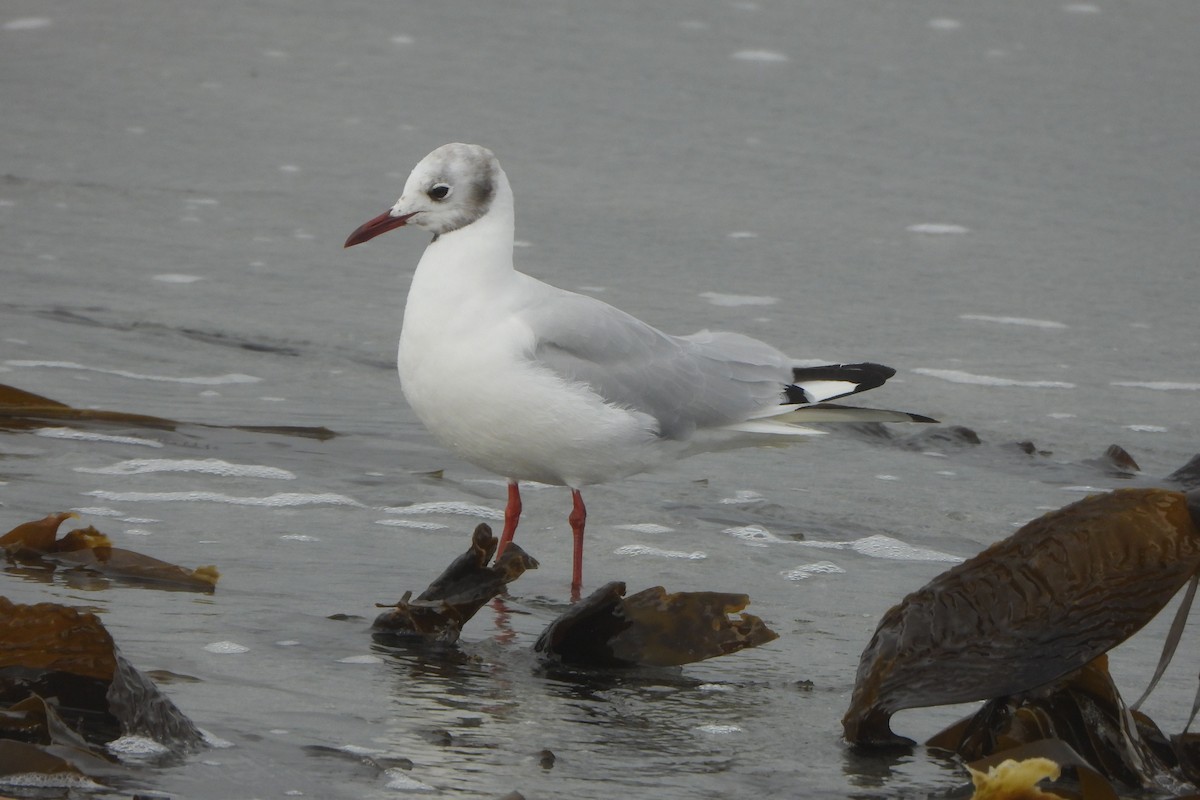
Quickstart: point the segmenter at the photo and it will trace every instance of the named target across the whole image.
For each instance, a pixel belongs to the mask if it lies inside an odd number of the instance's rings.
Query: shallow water
[[[162,684],[176,704],[226,746],[138,774],[145,788],[181,797],[494,797],[516,789],[531,797],[931,797],[964,784],[960,768],[922,750],[896,760],[854,755],[839,740],[858,657],[883,610],[948,566],[1047,510],[1115,485],[1153,484],[1199,451],[1200,329],[1195,311],[1200,198],[1195,4],[690,3],[628,4],[318,4],[133,7],[108,1],[8,4],[0,21],[0,227],[0,381],[72,404],[214,424],[324,425],[341,435],[325,441],[191,425],[176,431],[58,426],[0,437],[0,528],[71,507],[122,545],[188,566],[216,563],[223,577],[213,597],[0,576],[8,597],[95,606],[133,664],[192,677]],[[673,332],[726,327],[764,337],[803,359],[880,360],[900,371],[869,403],[921,412],[978,431],[984,445],[903,447],[853,431],[813,439],[795,447],[700,456],[670,471],[590,489],[585,590],[619,578],[630,587],[743,592],[782,638],[760,649],[672,671],[580,677],[542,671],[528,648],[566,603],[569,556],[564,489],[527,490],[520,541],[542,564],[468,625],[459,649],[395,651],[371,643],[373,605],[422,588],[503,505],[504,484],[441,451],[404,406],[392,365],[405,287],[426,238],[410,230],[343,253],[345,235],[393,202],[410,167],[437,144],[474,140],[496,150],[517,191],[520,266],[556,284],[594,294]],[[1147,710],[1167,731],[1181,728],[1192,693],[1200,637],[1193,628]],[[1159,620],[1113,655],[1113,675],[1128,697],[1148,681],[1167,622]],[[1144,476],[1126,482],[1083,464],[1117,442],[1134,454]],[[963,709],[902,712],[896,730],[923,739]],[[1022,440],[1049,454],[1031,456],[1010,445]]]

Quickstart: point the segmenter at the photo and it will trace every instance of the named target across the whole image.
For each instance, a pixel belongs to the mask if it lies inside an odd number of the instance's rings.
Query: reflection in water
[[[391,717],[384,741],[392,754],[413,760],[412,777],[442,789],[472,790],[498,795],[511,790],[532,791],[549,771],[561,792],[564,780],[580,782],[572,797],[610,796],[620,788],[644,790],[666,775],[684,782],[724,773],[737,758],[727,745],[740,730],[739,718],[768,702],[735,685],[730,691],[710,691],[675,668],[590,672],[543,668],[530,651],[489,642],[464,648],[415,642],[391,646],[375,645],[375,652],[387,655],[392,668]],[[492,766],[528,761],[528,785],[494,785]],[[704,732],[704,726],[724,733]]]

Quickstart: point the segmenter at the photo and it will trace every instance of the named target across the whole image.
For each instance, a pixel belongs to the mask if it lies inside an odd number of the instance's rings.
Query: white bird
[[[800,423],[842,421],[933,422],[929,418],[903,412],[833,406],[824,401],[881,386],[896,371],[873,363],[805,367],[772,346],[742,334],[704,331],[687,336],[671,336],[597,299],[557,288],[513,269],[514,197],[507,177],[490,149],[454,142],[435,149],[414,167],[395,206],[360,226],[344,243],[347,248],[404,225],[422,228],[434,234],[412,277],[399,340],[398,367],[403,393],[417,416],[439,441],[468,461],[508,479],[508,500],[499,552],[512,540],[521,511],[519,480],[569,486],[574,503],[569,519],[574,539],[572,593],[577,598],[582,582],[582,552],[586,512],[580,488],[639,473],[692,454],[733,447],[769,444],[821,433]]]

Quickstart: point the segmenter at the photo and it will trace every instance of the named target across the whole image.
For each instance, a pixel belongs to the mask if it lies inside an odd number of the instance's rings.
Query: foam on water
[[[208,652],[218,654],[240,654],[250,651],[249,647],[240,644],[232,641],[224,640],[205,645],[203,649]]]
[[[693,552],[673,551],[637,544],[631,544],[616,548],[613,552],[618,555],[643,556],[648,556],[673,559],[700,560],[708,558],[705,553],[699,551]]]
[[[719,503],[729,505],[736,505],[753,503],[762,501],[766,498],[762,494],[752,490],[737,490],[733,497],[722,498]]]
[[[143,736],[127,735],[106,743],[105,747],[110,752],[123,758],[134,757],[132,758],[160,756],[170,753],[170,748],[157,741]]]
[[[706,724],[695,727],[694,730],[700,733],[715,735],[727,735],[744,732],[742,728],[736,725],[728,724]]]
[[[200,491],[150,492],[93,490],[83,494],[115,502],[215,502],[241,506],[288,507],[323,504],[360,506],[362,504],[344,495],[332,493],[277,493],[266,497],[235,496],[214,492]]]
[[[632,523],[613,526],[618,529],[630,531],[637,533],[648,534],[661,534],[673,532],[673,528],[653,523]]]
[[[34,435],[48,438],[79,441],[98,442],[159,448],[164,446],[158,441],[138,437],[103,434],[87,431],[80,431],[63,427],[39,428],[33,431]]]
[[[385,513],[403,515],[443,514],[471,516],[493,521],[503,521],[503,514],[499,511],[485,506],[458,501],[437,501],[398,507],[389,507],[382,509]]]
[[[387,780],[386,789],[404,792],[425,793],[432,793],[438,790],[434,787],[409,776],[405,771],[398,768],[389,768],[383,773]]]
[[[959,563],[964,560],[960,557],[930,549],[915,547],[888,536],[880,534],[855,540],[843,541],[800,541],[795,543],[808,547],[824,549],[850,550],[866,556],[893,560]]]
[[[124,512],[106,507],[77,507],[70,510],[82,515],[109,517],[120,517],[124,515]]]
[[[1034,388],[1052,388],[1071,389],[1075,388],[1075,384],[1066,382],[1041,380],[1035,381],[1027,381],[975,374],[957,370],[926,368],[917,368],[912,371],[919,374],[940,379],[954,383],[994,386]]]
[[[1146,424],[1131,424],[1123,426],[1126,429],[1136,432],[1159,433],[1167,433],[1169,429],[1163,426]]]
[[[958,317],[965,320],[1034,327],[1048,329],[1064,329],[1069,326],[1060,322],[1019,317],[997,316],[978,314],[963,314]]]
[[[106,467],[91,468],[87,467],[74,467],[75,471],[93,474],[124,475],[165,472],[176,472],[199,473],[224,477],[257,478],[283,480],[291,480],[295,478],[295,474],[287,470],[259,465],[235,464],[214,458],[208,459],[134,459],[122,461]]]
[[[698,293],[700,297],[704,298],[712,305],[724,307],[755,306],[773,305],[779,302],[779,298],[768,296],[762,296],[742,295],[711,292]]]
[[[153,280],[166,283],[179,284],[189,284],[203,280],[202,276],[174,273],[168,273],[151,276]]]
[[[726,528],[722,532],[742,540],[752,546],[765,547],[771,544],[788,543],[788,540],[782,539],[769,532],[766,528],[758,525],[748,525],[746,526]]]
[[[780,573],[785,579],[794,581],[805,580],[815,575],[828,574],[844,574],[845,570],[833,563],[828,561],[822,561],[798,566],[789,570],[785,570]]]
[[[68,773],[31,773],[8,774],[0,777],[0,785],[37,789],[74,789],[87,792],[94,792],[107,791],[108,787],[103,786],[81,775],[76,775]]]
[[[10,360],[4,362],[7,366],[27,368],[45,368],[66,369],[95,372],[138,380],[203,385],[241,384],[261,382],[261,378],[239,373],[232,373],[214,376],[192,376],[178,377],[138,373],[125,370],[108,369],[64,361]]]

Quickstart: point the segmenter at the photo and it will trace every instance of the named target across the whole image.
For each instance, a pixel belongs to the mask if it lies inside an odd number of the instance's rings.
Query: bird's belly
[[[415,351],[402,340],[398,360],[402,389],[415,414],[442,444],[476,465],[507,478],[575,486],[597,483],[641,472],[658,464],[667,456],[648,416],[608,405],[583,385],[568,383],[549,371],[510,353],[496,352],[489,341],[479,341],[474,348],[455,347],[454,352],[439,352],[436,347]]]

